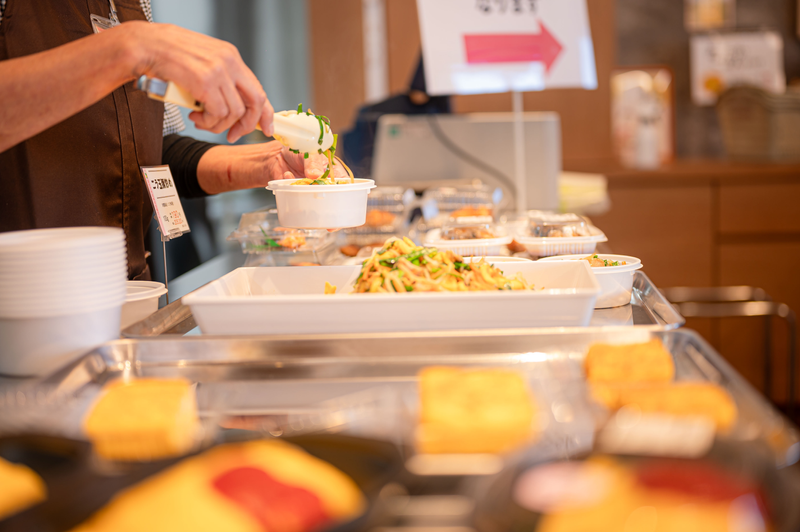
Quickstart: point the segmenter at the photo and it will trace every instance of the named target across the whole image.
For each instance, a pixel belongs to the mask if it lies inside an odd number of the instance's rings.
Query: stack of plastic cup
[[[126,296],[127,260],[125,238],[122,229],[103,227],[71,227],[0,233],[0,337],[2,341],[0,352],[0,374],[23,376],[48,374],[96,346],[119,336],[120,312]]]

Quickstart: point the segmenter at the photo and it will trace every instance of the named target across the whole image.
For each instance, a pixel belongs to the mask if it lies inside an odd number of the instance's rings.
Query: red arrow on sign
[[[544,24],[540,22],[540,34],[469,34],[464,36],[467,59],[467,64],[492,63],[523,62],[541,61],[548,72],[563,49],[563,47],[547,29]]]

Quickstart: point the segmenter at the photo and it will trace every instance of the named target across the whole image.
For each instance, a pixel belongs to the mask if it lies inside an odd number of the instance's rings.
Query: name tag
[[[148,167],[140,167],[143,175],[159,226],[162,236],[162,241],[168,241],[190,231],[189,226],[168,165]]]

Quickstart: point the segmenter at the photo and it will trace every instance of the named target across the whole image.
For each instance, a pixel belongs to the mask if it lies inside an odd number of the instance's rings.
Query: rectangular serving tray
[[[228,335],[371,333],[440,330],[461,330],[542,327],[581,327],[589,324],[600,287],[588,264],[583,261],[566,262],[520,262],[496,264],[509,278],[519,273],[537,289],[512,291],[456,292],[385,294],[352,294],[353,285],[362,270],[360,266],[281,267],[269,268],[240,268],[184,297],[182,302],[190,307],[201,330],[205,334]],[[336,294],[324,295],[325,282],[339,287]]]
[[[738,421],[726,438],[741,441],[758,440],[771,449],[779,466],[796,463],[800,454],[799,431],[694,331],[655,332],[634,328],[608,330],[592,330],[565,335],[561,333],[527,334],[523,331],[429,333],[334,336],[313,338],[293,336],[255,339],[197,338],[122,340],[108,343],[49,377],[23,388],[0,394],[0,430],[15,423],[34,430],[39,425],[74,436],[79,433],[80,421],[104,383],[115,378],[180,377],[196,382],[201,416],[216,419],[239,417],[265,423],[260,429],[275,434],[323,431],[341,431],[407,443],[414,416],[397,414],[412,411],[407,395],[396,392],[414,388],[418,369],[431,365],[514,367],[531,375],[532,386],[554,430],[548,432],[543,451],[548,457],[573,455],[591,445],[593,427],[587,427],[584,403],[588,393],[580,365],[590,344],[597,342],[640,342],[658,336],[674,357],[677,380],[713,381],[726,389],[737,403]],[[569,420],[560,425],[551,420]]]
[[[595,309],[592,314],[588,328],[625,328],[632,327],[656,331],[670,330],[680,327],[685,323],[684,319],[642,271],[635,271],[630,305],[607,309]],[[180,335],[200,333],[194,316],[190,308],[180,299],[160,309],[148,318],[125,329],[121,334],[127,338],[148,338],[160,336],[174,337]],[[556,330],[566,334],[573,332],[586,331],[587,328],[578,328],[564,327]],[[528,329],[531,334],[557,332],[552,328]]]

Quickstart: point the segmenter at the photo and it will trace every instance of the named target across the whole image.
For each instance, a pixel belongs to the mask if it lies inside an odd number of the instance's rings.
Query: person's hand
[[[303,178],[316,179],[321,177],[327,169],[329,163],[326,155],[317,153],[310,153],[308,159],[305,159],[303,154],[296,154],[290,151],[286,146],[282,146],[280,153],[275,156],[275,163],[269,169],[269,180],[284,179]],[[337,179],[350,177],[340,161],[336,161],[331,170],[331,177]]]
[[[187,90],[198,101],[204,103],[204,112],[193,112],[188,116],[198,128],[217,133],[230,129],[226,138],[232,143],[255,129],[256,124],[260,123],[264,133],[270,137],[273,132],[273,109],[261,85],[254,74],[244,63],[236,47],[229,43],[172,25],[129,22],[122,25],[131,37],[132,53],[138,54],[134,73],[136,77],[145,75],[173,82]]]

